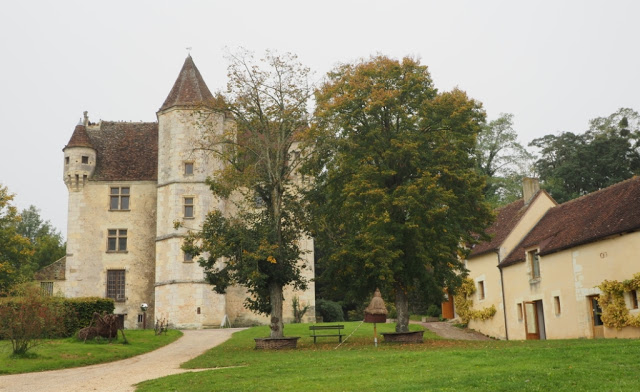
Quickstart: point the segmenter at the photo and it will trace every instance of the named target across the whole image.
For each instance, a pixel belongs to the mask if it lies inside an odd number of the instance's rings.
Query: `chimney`
[[[537,178],[523,177],[523,193],[524,205],[528,205],[531,200],[537,193],[540,189],[539,183],[539,179]]]

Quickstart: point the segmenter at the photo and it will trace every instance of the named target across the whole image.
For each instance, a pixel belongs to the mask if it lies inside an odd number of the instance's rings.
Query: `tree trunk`
[[[284,326],[282,317],[283,313],[283,289],[281,285],[275,283],[271,283],[269,288],[270,290],[271,315],[270,328],[271,329],[270,338],[280,338],[284,337],[283,330]]]
[[[400,284],[396,284],[395,290],[396,292],[396,297],[395,301],[397,316],[396,328],[396,332],[410,332],[408,327],[409,323],[408,298],[407,294],[403,289]]]

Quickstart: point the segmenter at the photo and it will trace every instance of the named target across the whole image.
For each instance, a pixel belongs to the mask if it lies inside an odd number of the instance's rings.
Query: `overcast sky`
[[[0,15],[0,183],[16,194],[15,205],[22,209],[32,204],[66,236],[68,192],[62,180],[63,162],[62,150],[85,109],[92,121],[156,121],[156,113],[168,94],[187,55],[186,47],[192,47],[191,55],[212,92],[226,87],[225,48],[242,46],[259,53],[267,49],[293,52],[316,72],[316,81],[335,65],[379,53],[399,58],[410,54],[428,65],[436,87],[443,92],[457,86],[482,103],[490,120],[502,113],[514,113],[516,130],[525,144],[534,138],[561,131],[583,132],[591,118],[608,115],[621,107],[640,109],[640,55],[637,50],[640,37],[640,1],[349,1],[239,1],[42,1],[4,1]]]

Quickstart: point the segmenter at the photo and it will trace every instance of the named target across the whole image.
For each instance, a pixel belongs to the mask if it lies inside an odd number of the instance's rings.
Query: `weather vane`
[[[186,51],[187,49],[189,56],[192,49],[192,47],[186,47]]]

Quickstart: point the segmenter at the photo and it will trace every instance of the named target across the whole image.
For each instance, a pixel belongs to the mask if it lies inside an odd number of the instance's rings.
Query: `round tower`
[[[165,318],[173,325],[180,328],[198,328],[218,326],[224,318],[226,304],[225,296],[214,293],[211,287],[204,279],[204,271],[192,257],[181,250],[184,238],[189,230],[200,230],[209,210],[221,208],[220,202],[212,194],[205,180],[219,167],[219,162],[206,154],[197,151],[196,147],[203,141],[207,133],[221,129],[224,125],[224,115],[211,109],[209,104],[213,97],[190,56],[188,56],[172,89],[158,113],[158,170],[155,305],[157,319]],[[180,227],[176,227],[175,222],[180,222]]]
[[[88,124],[87,112],[84,112],[84,122],[81,120],[75,128],[71,138],[68,143],[63,149],[64,155],[64,181],[70,191],[80,191],[88,180],[94,173],[96,165],[96,151],[92,145],[86,129]]]

